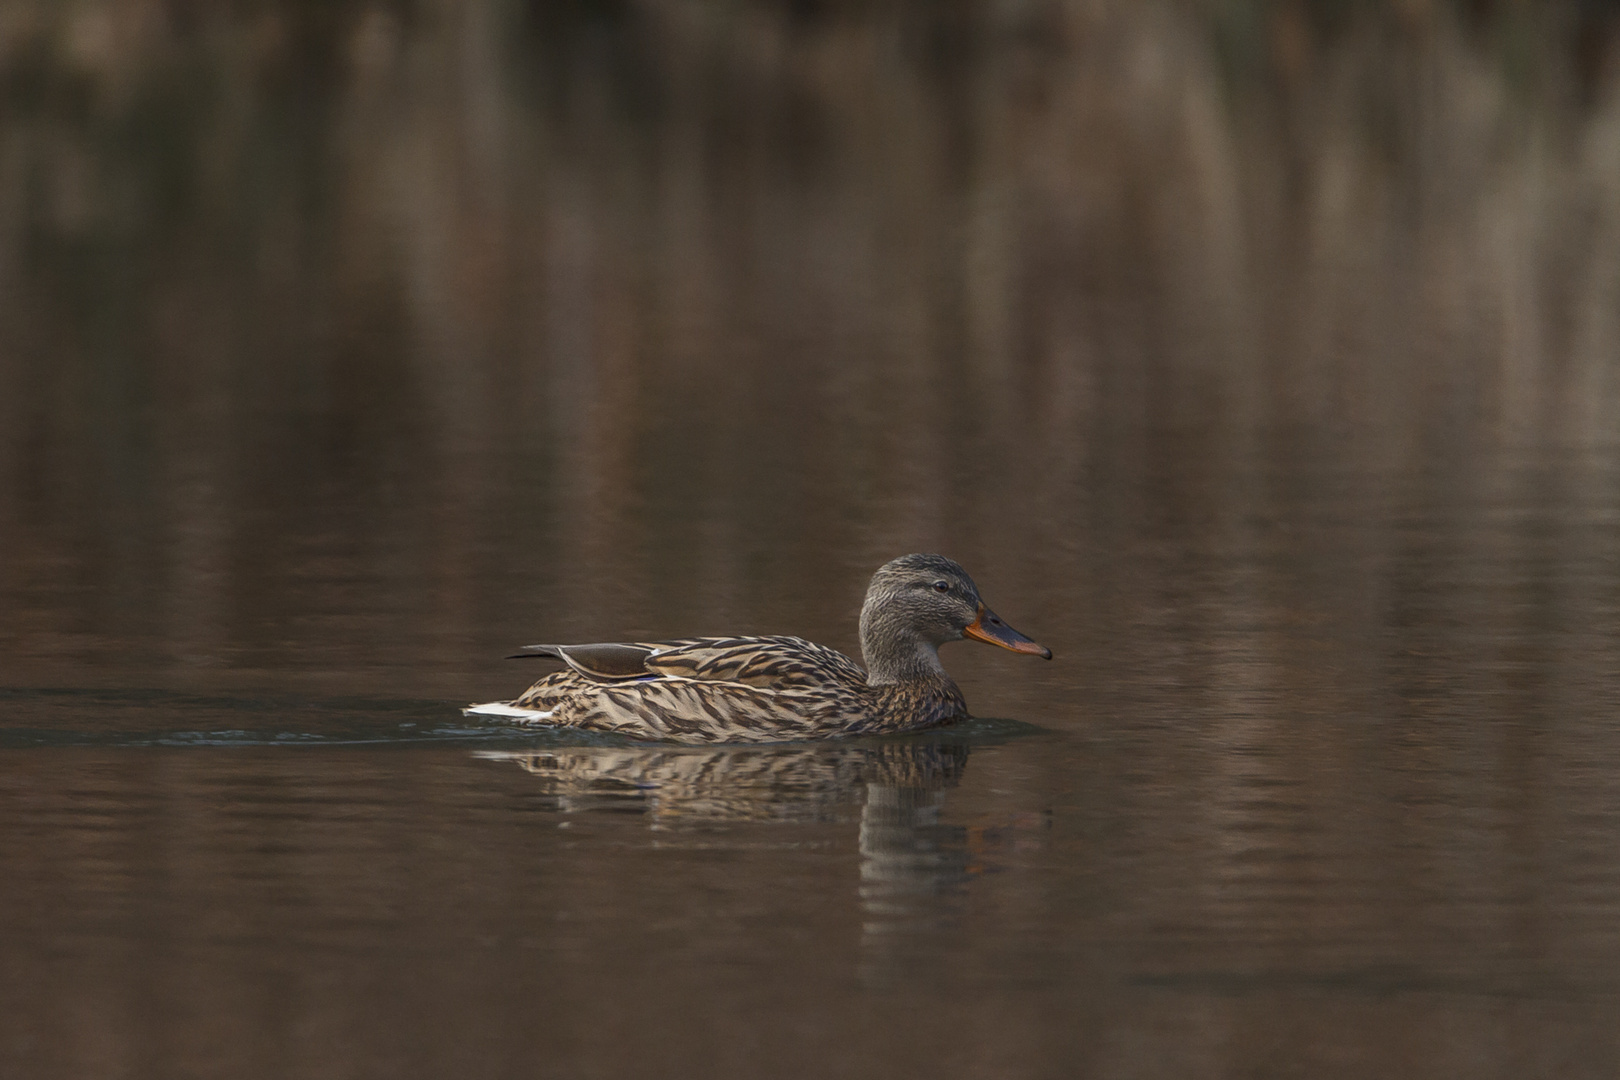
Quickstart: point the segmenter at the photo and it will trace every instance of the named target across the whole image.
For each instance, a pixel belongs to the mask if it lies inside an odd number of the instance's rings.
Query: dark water
[[[1604,4],[501,4],[36,5],[0,3],[0,1065],[5,1077],[874,1076],[993,1077],[1610,1077],[1620,1066],[1620,26]],[[1056,652],[1051,664],[965,643],[944,652],[979,721],[919,738],[697,750],[565,737],[464,719],[460,705],[514,695],[537,671],[499,657],[524,642],[794,632],[852,651],[864,582],[880,562],[919,549],[960,558],[1000,615]]]

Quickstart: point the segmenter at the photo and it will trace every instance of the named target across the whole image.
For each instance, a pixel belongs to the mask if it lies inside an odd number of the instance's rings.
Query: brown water
[[[0,4],[0,1074],[33,1078],[576,1076],[1610,1077],[1620,1064],[1620,37],[1602,6],[1395,4],[503,4]],[[960,558],[1000,615],[1056,652],[1051,664],[965,643],[944,652],[979,721],[922,738],[695,750],[562,737],[463,719],[460,705],[517,693],[537,671],[499,658],[518,643],[733,632],[795,632],[852,651],[864,582],[878,563],[912,549]]]

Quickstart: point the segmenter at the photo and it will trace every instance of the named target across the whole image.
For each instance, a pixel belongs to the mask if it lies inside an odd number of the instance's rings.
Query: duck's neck
[[[954,688],[954,684],[941,665],[936,645],[915,638],[889,637],[876,633],[862,632],[862,650],[868,673],[868,683],[874,686],[897,685],[944,685]]]

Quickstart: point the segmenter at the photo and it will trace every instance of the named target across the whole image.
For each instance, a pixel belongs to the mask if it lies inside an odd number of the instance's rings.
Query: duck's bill
[[[1052,658],[1052,652],[1010,627],[991,611],[981,604],[976,619],[963,630],[964,637],[999,646],[1015,652]]]

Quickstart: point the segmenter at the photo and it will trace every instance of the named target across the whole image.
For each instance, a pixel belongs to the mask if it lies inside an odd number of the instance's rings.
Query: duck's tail
[[[508,702],[491,702],[482,704],[472,705],[462,710],[464,715],[473,716],[487,716],[515,720],[526,723],[541,723],[551,718],[552,711],[518,707]]]

